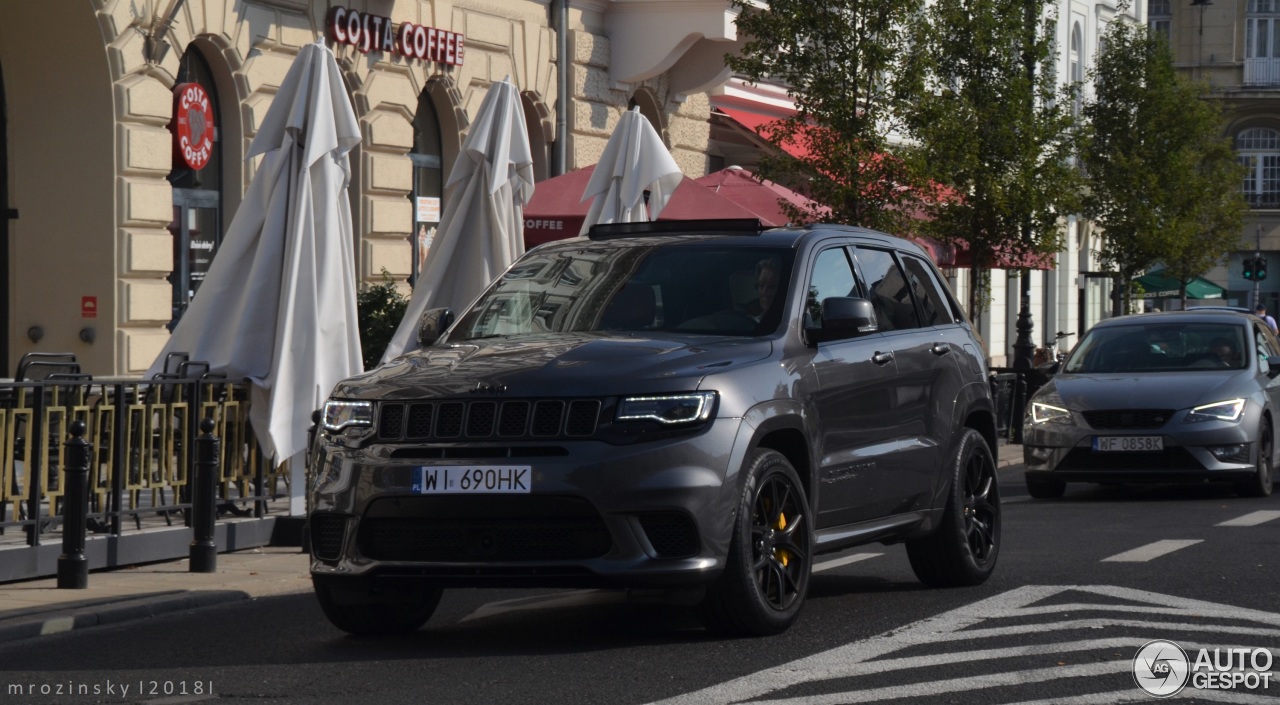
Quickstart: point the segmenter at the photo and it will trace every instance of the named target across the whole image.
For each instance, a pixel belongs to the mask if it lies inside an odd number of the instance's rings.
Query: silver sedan
[[[1271,494],[1277,424],[1280,410],[1280,341],[1256,315],[1225,311],[1188,311],[1116,317],[1098,323],[1082,339],[1048,382],[1033,394],[1026,407],[1023,442],[1027,489],[1034,498],[1060,498],[1067,482],[1124,483],[1230,481],[1243,495],[1263,497]]]

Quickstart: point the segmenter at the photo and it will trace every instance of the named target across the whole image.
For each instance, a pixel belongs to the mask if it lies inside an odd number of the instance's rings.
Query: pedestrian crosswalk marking
[[[1202,540],[1161,540],[1153,543],[1102,559],[1103,562],[1146,562],[1167,554],[1202,542]]]
[[[1227,527],[1245,527],[1256,526],[1275,519],[1280,518],[1280,511],[1272,510],[1257,511],[1216,524],[1216,526]]]
[[[725,705],[748,702],[752,705],[827,705],[894,700],[908,701],[982,689],[1039,683],[1068,678],[1105,678],[1107,683],[1130,676],[1131,654],[1154,634],[1175,632],[1229,635],[1229,643],[1206,637],[1203,644],[1186,643],[1187,648],[1250,647],[1280,639],[1280,614],[1114,586],[1026,586],[866,639],[662,701],[659,705]],[[884,688],[865,688],[842,680],[888,672],[931,671],[941,664],[996,662],[1001,659],[1081,652],[1100,648],[1134,650],[1115,660],[1066,665],[1054,668],[1019,669],[944,680],[911,682]],[[965,650],[949,653],[891,658],[894,652],[946,642],[974,642],[1016,634],[1048,634],[1059,631],[1115,626],[1135,628],[1113,636],[1056,643]],[[1050,702],[1080,705],[1150,701],[1150,697],[1137,688],[1054,699]],[[1248,693],[1199,690],[1185,696],[1207,701],[1241,703],[1275,701]],[[1118,613],[1118,617],[1086,618],[1027,624],[1027,617],[1099,611]],[[1071,602],[1073,592],[1116,602]],[[778,696],[803,683],[806,687],[804,697]],[[1017,625],[983,626],[984,621],[1020,619]],[[839,687],[843,692],[820,693],[824,683],[829,691]],[[1132,618],[1150,614],[1152,621]],[[1066,603],[1043,604],[1066,598]]]

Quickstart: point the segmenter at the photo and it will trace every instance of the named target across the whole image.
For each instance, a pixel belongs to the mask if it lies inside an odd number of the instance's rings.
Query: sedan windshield
[[[706,245],[624,245],[614,242],[584,244],[581,248],[529,253],[504,274],[462,317],[449,336],[451,343],[480,338],[553,333],[608,331],[652,331],[739,336],[767,335],[778,329],[795,253],[789,248]]]
[[[1064,372],[1089,374],[1180,371],[1215,369],[1243,369],[1248,361],[1248,349],[1245,343],[1245,327],[1234,323],[1161,321],[1129,325],[1094,327],[1073,351],[1065,363]]]

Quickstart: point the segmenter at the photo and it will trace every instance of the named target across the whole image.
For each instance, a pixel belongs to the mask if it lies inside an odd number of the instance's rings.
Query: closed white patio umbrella
[[[636,107],[624,112],[608,142],[585,190],[582,201],[593,199],[579,234],[585,234],[593,224],[656,220],[683,178],[681,171],[655,129]]]
[[[491,84],[464,141],[463,149],[449,176],[441,219],[424,268],[417,281],[404,316],[382,358],[383,363],[417,348],[418,319],[425,310],[447,306],[460,308],[473,302],[486,286],[523,254],[523,208],[534,193],[533,161],[519,93],[513,84],[505,80]]]
[[[232,379],[247,378],[252,384],[250,421],[265,455],[279,463],[305,450],[313,410],[320,408],[338,381],[363,371],[357,321],[352,222],[347,191],[352,176],[347,153],[361,141],[360,130],[332,52],[320,42],[303,47],[286,76],[247,152],[247,158],[263,157],[204,280],[148,375],[162,371],[168,353],[183,352]],[[294,492],[300,496],[301,482],[295,482]]]

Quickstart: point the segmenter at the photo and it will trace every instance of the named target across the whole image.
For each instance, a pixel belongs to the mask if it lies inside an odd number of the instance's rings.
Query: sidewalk
[[[218,555],[216,573],[190,573],[187,559],[90,573],[87,590],[58,589],[56,578],[0,584],[0,642],[4,642],[137,619],[230,601],[311,592],[308,556],[296,547],[265,547]],[[1022,464],[1022,446],[1002,441],[997,451],[998,470],[1006,471]]]
[[[215,573],[190,573],[187,559],[89,573],[87,589],[58,589],[56,577],[0,585],[0,642],[4,642],[147,617],[231,601],[305,592],[312,590],[308,569],[308,556],[297,547],[265,547],[218,555]]]

